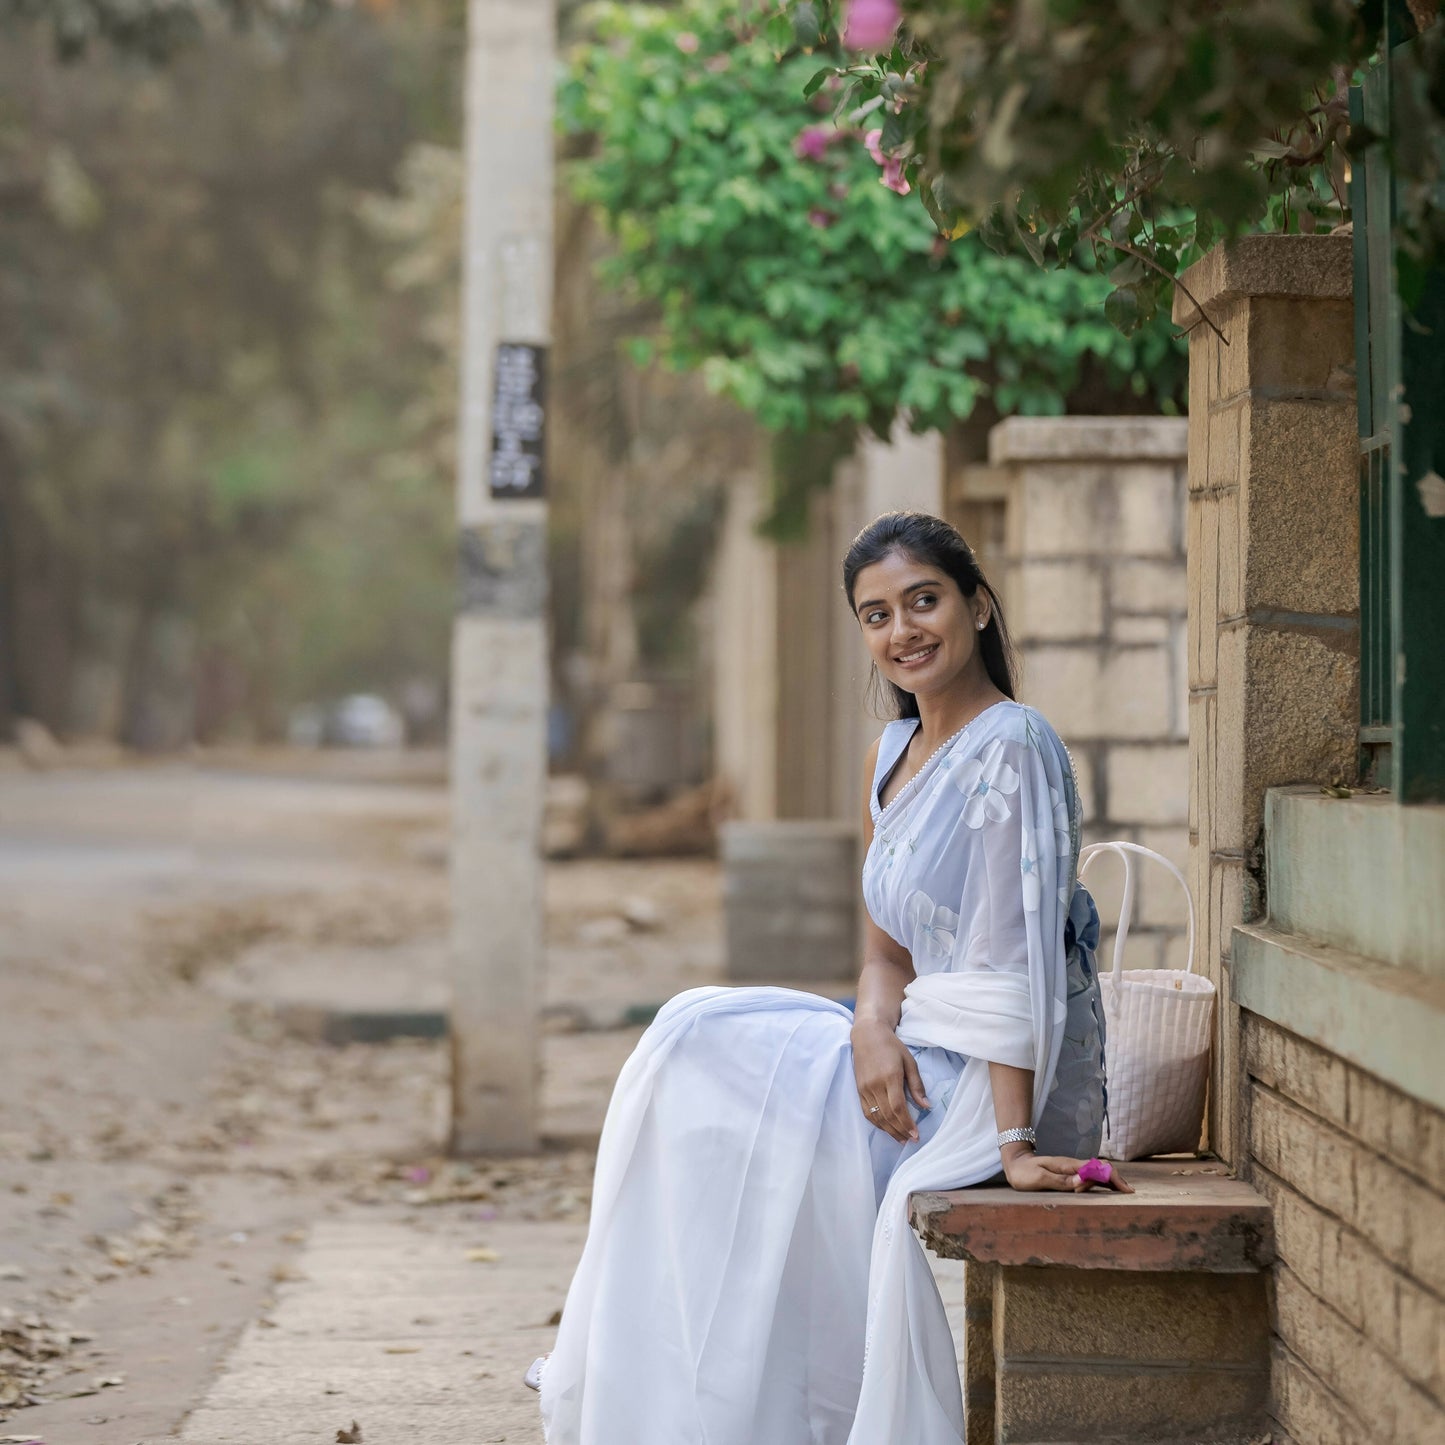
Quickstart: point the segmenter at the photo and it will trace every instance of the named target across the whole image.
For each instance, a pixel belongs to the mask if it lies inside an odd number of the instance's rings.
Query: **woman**
[[[1091,963],[1098,916],[1076,877],[1079,819],[1076,787],[1066,749],[1040,714],[1015,701],[1011,654],[998,602],[961,535],[940,519],[907,512],[883,515],[855,539],[844,562],[844,589],[875,667],[899,712],[870,752],[865,777],[863,893],[869,916],[855,1010],[789,989],[704,987],[676,996],[659,1014],[620,1074],[601,1137],[589,1237],[540,1384],[549,1445],[961,1445],[964,1425],[954,1342],[923,1251],[906,1220],[912,1190],[973,1185],[1001,1176],[1019,1190],[1084,1190],[1096,1169],[1117,1190],[1129,1185],[1079,1158],[1098,1148],[1103,1110],[1101,1011]]]

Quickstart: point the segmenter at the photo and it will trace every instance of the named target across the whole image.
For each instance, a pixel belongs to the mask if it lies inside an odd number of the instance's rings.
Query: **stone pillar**
[[[777,725],[778,693],[776,548],[754,530],[762,509],[761,484],[755,472],[737,477],[729,488],[713,586],[714,714],[714,772],[731,790],[734,816],[756,822],[777,815]]]
[[[1055,727],[1075,758],[1082,795],[1086,842],[1121,838],[1151,847],[1184,868],[1187,861],[1188,770],[1185,623],[1184,497],[1188,422],[1180,418],[1123,417],[1007,418],[989,433],[990,468],[969,468],[959,502],[979,507],[1001,496],[1005,508],[1002,553],[990,579],[998,586],[1023,668],[1022,699],[1040,709]],[[1185,967],[1188,915],[1176,883],[1165,871],[1144,861],[1140,867],[1126,963],[1132,967]],[[1105,857],[1088,874],[1104,926],[1099,959],[1108,966],[1122,894],[1122,870]]]
[[[762,823],[726,822],[721,833],[728,976],[732,981],[775,984],[844,981],[854,978],[859,969],[858,908],[859,884],[858,830],[854,825],[826,820],[776,820]]]
[[[540,391],[530,391],[550,336],[553,260],[553,80],[556,28],[555,0],[470,0],[467,63],[467,174],[458,483],[460,597],[453,631],[451,728],[452,1076],[451,1147],[462,1154],[527,1151],[538,1143],[540,1058],[538,1017],[543,959],[541,829],[545,791],[548,688],[546,596],[546,506],[541,485],[517,487],[529,453],[494,454],[496,429],[540,446]],[[502,381],[520,382],[530,397],[495,417],[492,404],[499,363]]]
[[[914,436],[900,426],[888,443],[868,439],[836,469],[834,485],[811,498],[809,532],[799,541],[775,545],[754,531],[762,502],[755,484],[734,488],[726,521],[716,589],[717,771],[734,788],[736,824],[723,837],[729,975],[754,981],[841,980],[857,976],[860,904],[858,838],[863,800],[862,765],[868,746],[884,724],[867,710],[867,652],[841,592],[841,560],[855,534],[882,511],[914,508],[940,514],[943,508],[943,446],[939,435]]]
[[[1272,785],[1353,777],[1357,763],[1358,605],[1358,440],[1355,413],[1351,242],[1347,236],[1255,236],[1214,251],[1185,273],[1175,296],[1174,321],[1190,331],[1188,558],[1189,803],[1190,877],[1199,907],[1201,962],[1218,987],[1218,1028],[1209,1117],[1210,1145],[1229,1161],[1236,1159],[1239,1087],[1239,1009],[1230,999],[1229,956],[1233,926],[1262,917],[1262,835],[1266,789]]]

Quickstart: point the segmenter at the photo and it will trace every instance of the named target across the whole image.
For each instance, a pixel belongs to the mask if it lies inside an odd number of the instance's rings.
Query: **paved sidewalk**
[[[248,1327],[201,1406],[190,1415],[180,1438],[188,1445],[330,1445],[356,1421],[365,1445],[541,1445],[536,1395],[521,1384],[521,1372],[552,1340],[549,1316],[560,1307],[585,1234],[582,1224],[523,1222],[477,1224],[454,1218],[378,1218],[375,1210],[359,1209],[315,1225],[290,1282],[280,1285],[275,1310]],[[468,1256],[480,1250],[494,1251],[495,1261]]]
[[[248,1327],[203,1403],[188,1419],[181,1438],[185,1445],[330,1445],[356,1421],[364,1445],[535,1445],[542,1441],[536,1396],[519,1382],[523,1369],[552,1343],[551,1314],[560,1307],[586,1232],[581,1224],[545,1222],[476,1223],[435,1216],[379,1219],[374,1211],[358,1210],[315,1225],[290,1282],[282,1284],[274,1311]],[[962,1354],[963,1271],[956,1261],[932,1261]],[[495,1260],[468,1257],[478,1250],[495,1252]]]

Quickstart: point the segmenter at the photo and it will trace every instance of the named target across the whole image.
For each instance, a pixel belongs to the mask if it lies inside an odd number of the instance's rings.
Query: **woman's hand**
[[[1083,1192],[1095,1186],[1093,1181],[1079,1177],[1079,1170],[1084,1161],[1061,1156],[1040,1156],[1025,1148],[1004,1159],[1004,1169],[1009,1186],[1017,1190]],[[1119,1173],[1117,1167],[1111,1166],[1106,1187],[1117,1192],[1130,1193],[1135,1192]]]
[[[921,1109],[932,1108],[925,1095],[916,1059],[888,1025],[877,1021],[859,1021],[852,1028],[853,1061],[860,1103],[867,1120],[901,1143],[916,1141],[920,1135],[906,1105],[909,1098]]]

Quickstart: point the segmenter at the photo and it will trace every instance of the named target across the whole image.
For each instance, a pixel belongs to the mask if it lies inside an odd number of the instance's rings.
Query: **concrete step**
[[[1445,805],[1400,805],[1386,794],[1364,794],[1337,799],[1312,786],[1271,789],[1266,804],[1266,878],[1269,927],[1280,934],[1294,934],[1354,954],[1445,979],[1445,880],[1439,876],[1438,860],[1445,852]]]
[[[1273,913],[1269,925],[1248,925],[1234,929],[1230,975],[1234,1002],[1323,1047],[1436,1109],[1445,1109],[1445,1071],[1439,1067],[1440,1042],[1445,1039],[1445,977],[1431,976],[1275,928]],[[1438,896],[1445,880],[1436,880],[1433,889]]]

